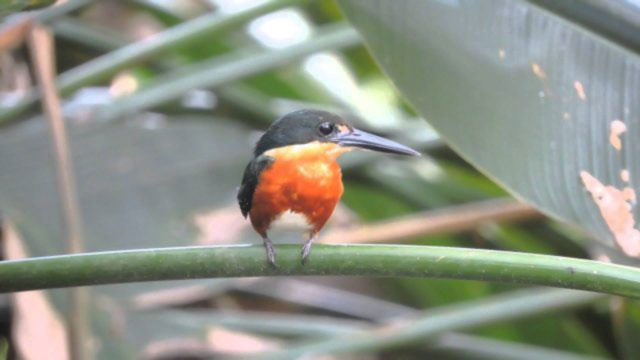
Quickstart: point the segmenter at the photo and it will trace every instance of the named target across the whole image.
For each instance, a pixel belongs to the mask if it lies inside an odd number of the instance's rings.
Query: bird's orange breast
[[[304,215],[310,223],[312,232],[317,232],[322,228],[331,215],[343,192],[340,167],[336,160],[338,156],[348,150],[335,144],[314,142],[307,144],[287,146],[267,151],[265,155],[272,157],[276,160],[266,169],[260,173],[258,185],[254,193],[250,215],[252,223],[257,232],[264,236],[272,221],[285,212],[290,211]]]

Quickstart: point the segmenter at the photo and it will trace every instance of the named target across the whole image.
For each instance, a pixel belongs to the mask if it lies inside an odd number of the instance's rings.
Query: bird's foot
[[[305,242],[302,248],[301,254],[302,256],[302,264],[304,265],[306,262],[310,254],[312,244],[315,239],[316,239],[317,235],[313,234],[315,235],[311,235],[309,239]]]
[[[267,253],[267,257],[268,261],[273,268],[277,268],[275,261],[275,251],[272,243],[269,239],[265,237],[264,240],[264,245]]]
[[[310,253],[311,247],[311,242],[307,242],[303,245],[301,253],[302,257],[302,261],[301,261],[303,265],[305,264],[307,260]]]

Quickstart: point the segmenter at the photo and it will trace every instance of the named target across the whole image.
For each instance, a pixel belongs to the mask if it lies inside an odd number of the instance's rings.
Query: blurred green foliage
[[[0,3],[0,16],[7,15],[14,12],[24,11],[31,10],[39,9],[53,4],[56,0],[2,0]]]

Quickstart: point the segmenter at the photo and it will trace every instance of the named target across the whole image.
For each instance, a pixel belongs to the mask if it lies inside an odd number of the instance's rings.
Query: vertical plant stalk
[[[62,113],[60,101],[55,84],[55,72],[53,39],[49,30],[39,25],[34,25],[29,35],[28,41],[37,79],[41,92],[43,107],[50,129],[54,153],[59,196],[61,201],[68,242],[68,251],[73,254],[85,252],[82,221],[80,214],[69,144]],[[88,289],[84,288],[70,289],[71,304],[68,321],[70,334],[70,348],[73,359],[91,359],[91,353],[87,336],[90,332],[87,324],[89,298]]]
[[[0,52],[8,51],[16,47],[24,42],[24,39],[27,35],[32,25],[32,21],[29,19],[24,19],[13,24],[0,28]]]
[[[56,309],[50,298],[50,294],[43,290],[10,294],[9,302],[11,302],[12,314],[11,338],[18,358],[23,359],[70,359],[69,338],[69,333],[61,312]],[[4,258],[14,260],[29,258],[24,241],[18,234],[18,229],[8,220],[2,224],[5,230],[2,245],[2,250]],[[46,344],[39,346],[33,346],[33,344]]]

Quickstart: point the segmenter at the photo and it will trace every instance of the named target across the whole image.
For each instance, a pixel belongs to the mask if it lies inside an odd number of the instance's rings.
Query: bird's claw
[[[302,257],[302,264],[303,266],[306,262],[310,254],[312,243],[316,236],[312,235],[309,240],[306,241],[303,246],[302,249],[301,253]]]
[[[265,248],[267,253],[267,258],[270,265],[274,268],[276,268],[275,255],[275,251],[271,242],[269,239],[265,238],[264,243]]]
[[[302,248],[301,255],[302,255],[302,259],[301,261],[303,265],[305,264],[309,256],[311,248],[311,243],[305,243]]]

